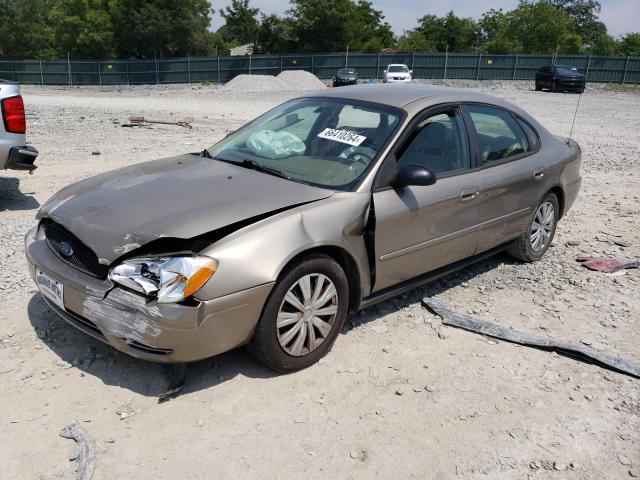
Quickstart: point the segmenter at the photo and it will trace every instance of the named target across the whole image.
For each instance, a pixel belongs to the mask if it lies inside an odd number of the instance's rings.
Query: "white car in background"
[[[26,144],[26,119],[24,105],[19,85],[13,82],[0,79],[0,170],[7,169],[32,171],[36,168],[34,162],[39,152],[33,147]]]
[[[403,64],[391,64],[382,72],[384,73],[383,82],[386,83],[410,83],[412,79],[412,70],[409,69],[407,65]]]

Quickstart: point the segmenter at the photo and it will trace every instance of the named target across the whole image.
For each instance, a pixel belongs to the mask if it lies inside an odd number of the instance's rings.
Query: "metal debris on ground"
[[[158,403],[163,403],[178,396],[184,387],[186,382],[187,372],[187,364],[163,364],[163,368],[168,381],[168,389],[158,397]]]
[[[149,123],[158,124],[175,125],[191,129],[192,127],[193,118],[189,117],[183,118],[175,121],[152,119],[146,118],[142,116],[133,116],[129,118],[130,124],[125,124],[122,126],[132,126],[136,124],[140,124]]]
[[[588,361],[640,379],[640,364],[609,355],[601,353],[591,348],[577,344],[554,339],[549,339],[524,333],[489,322],[471,317],[452,310],[443,302],[434,298],[426,297],[422,300],[425,306],[442,318],[443,324],[460,328],[479,334],[541,349],[554,351],[575,358]]]
[[[639,268],[640,266],[640,262],[623,258],[607,258],[605,257],[597,258],[585,256],[578,256],[575,261],[581,262],[582,265],[589,269],[606,273],[613,273],[622,269]]]
[[[93,444],[86,431],[82,428],[76,419],[59,432],[61,437],[74,440],[76,444],[69,460],[76,461],[75,480],[90,480],[93,474],[95,463],[95,450]]]

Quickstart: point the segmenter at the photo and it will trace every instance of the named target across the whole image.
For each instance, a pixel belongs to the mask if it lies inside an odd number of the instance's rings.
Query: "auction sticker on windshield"
[[[367,137],[359,135],[357,133],[345,130],[341,130],[335,129],[327,128],[317,135],[317,136],[321,138],[332,140],[354,146],[358,146],[364,142]]]
[[[36,267],[36,282],[41,293],[55,304],[64,310],[64,287],[62,283],[52,277]]]

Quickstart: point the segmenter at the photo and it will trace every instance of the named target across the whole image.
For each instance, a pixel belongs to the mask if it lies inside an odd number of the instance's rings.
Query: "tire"
[[[554,81],[551,84],[551,88],[549,89],[553,92],[558,92],[558,85],[556,81]]]
[[[329,352],[340,331],[348,313],[349,288],[346,276],[341,266],[331,257],[320,254],[313,254],[304,257],[289,266],[282,272],[266,302],[248,349],[255,358],[266,366],[278,372],[285,373],[303,369],[317,362]],[[299,309],[289,302],[292,294],[301,305],[305,296],[300,284],[306,285],[308,301],[304,301],[305,309]],[[313,305],[317,284],[321,281],[321,286],[315,311]],[[314,313],[321,310],[329,313],[315,316]],[[278,327],[278,316],[284,325]],[[322,304],[326,296],[331,298]],[[311,348],[314,338],[317,343]],[[303,279],[309,279],[308,286]],[[334,289],[330,290],[329,285],[333,285]]]
[[[541,85],[536,81],[535,84],[535,91],[541,91],[542,89]]]
[[[518,260],[525,262],[533,262],[538,260],[545,254],[552,242],[555,234],[560,212],[558,199],[554,193],[547,193],[541,201],[536,207],[533,213],[529,218],[529,225],[526,232],[512,242],[506,251],[510,256]],[[544,227],[537,229],[542,237],[542,244],[535,248],[533,238],[535,231],[534,223],[539,223],[541,210],[545,204],[553,206],[553,217],[548,229]]]

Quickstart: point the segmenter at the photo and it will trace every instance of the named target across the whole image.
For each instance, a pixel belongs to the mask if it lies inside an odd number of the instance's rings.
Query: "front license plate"
[[[64,309],[64,287],[62,283],[36,267],[36,281],[41,294],[45,296],[62,309]]]

